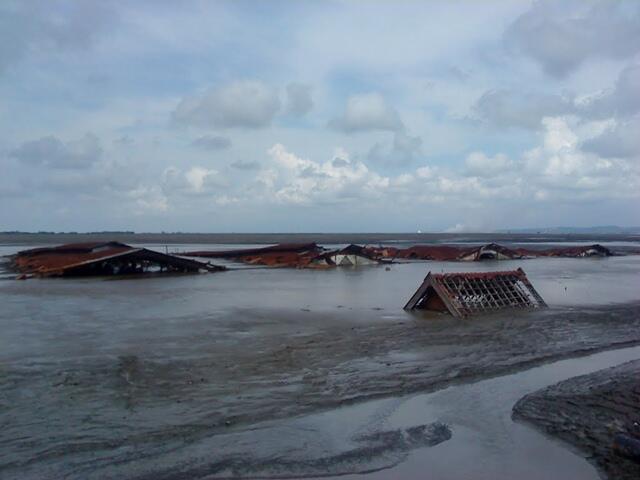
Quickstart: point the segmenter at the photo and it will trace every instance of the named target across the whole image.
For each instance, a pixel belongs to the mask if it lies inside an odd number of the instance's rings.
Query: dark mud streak
[[[354,439],[359,446],[338,454],[302,460],[288,460],[285,453],[283,457],[262,459],[252,457],[250,453],[218,459],[215,463],[196,469],[183,469],[135,477],[138,480],[186,479],[201,478],[212,476],[216,478],[235,478],[252,479],[256,478],[285,479],[305,477],[320,477],[372,472],[391,468],[404,460],[409,452],[417,448],[432,447],[450,439],[452,434],[448,426],[437,422],[427,425],[421,425],[401,430],[384,431],[360,436]]]
[[[618,366],[598,371],[591,374],[575,377],[527,395],[518,401],[513,409],[513,420],[526,422],[548,435],[567,443],[597,467],[607,479],[635,480],[640,478],[640,463],[632,460],[621,455],[613,449],[614,436],[619,433],[637,435],[638,431],[633,426],[634,422],[640,421],[640,360],[635,360]]]
[[[220,433],[245,430],[257,422],[331,409],[341,405],[377,398],[433,391],[452,385],[507,374],[555,360],[640,344],[640,303],[579,310],[559,309],[531,313],[517,317],[489,317],[464,321],[445,318],[356,327],[334,327],[300,336],[265,335],[248,339],[242,343],[213,343],[207,352],[167,358],[162,353],[139,356],[91,356],[52,363],[33,361],[28,365],[6,362],[0,368],[0,423],[3,433],[0,443],[0,473],[26,478],[49,467],[76,479],[90,465],[93,472],[118,464],[160,457]]]

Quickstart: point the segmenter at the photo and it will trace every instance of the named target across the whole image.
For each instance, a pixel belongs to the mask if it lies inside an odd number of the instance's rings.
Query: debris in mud
[[[583,452],[586,458],[595,463],[608,478],[625,480],[640,479],[640,430],[637,425],[640,420],[640,360],[635,360],[612,368],[601,370],[591,374],[576,377],[527,395],[517,402],[513,409],[513,419],[527,421],[549,434],[573,445]]]
[[[19,279],[25,278],[29,275],[38,276],[69,276],[120,275],[150,273],[196,273],[202,271],[219,271],[225,268],[143,248],[137,248],[117,242],[91,242],[68,244],[53,247],[38,248],[21,251],[11,257],[10,268],[20,273]]]
[[[403,308],[407,310],[421,309],[447,312],[457,317],[462,317],[512,308],[530,309],[546,307],[546,304],[531,284],[521,268],[514,271],[435,274],[429,272],[422,284]]]

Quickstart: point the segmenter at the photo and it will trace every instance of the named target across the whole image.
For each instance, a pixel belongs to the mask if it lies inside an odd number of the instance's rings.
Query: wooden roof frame
[[[493,312],[506,309],[530,309],[543,308],[547,306],[542,298],[531,284],[522,268],[512,271],[434,274],[429,272],[420,286],[404,307],[405,310],[424,309],[429,309],[428,305],[433,296],[437,296],[442,305],[454,316],[462,318],[472,315]]]

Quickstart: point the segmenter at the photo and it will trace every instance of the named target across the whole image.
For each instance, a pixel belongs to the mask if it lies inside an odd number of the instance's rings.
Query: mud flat
[[[469,265],[442,262],[397,264],[389,268],[336,269],[329,271],[264,269],[238,269],[219,275],[181,276],[140,280],[42,279],[21,282],[0,278],[0,475],[1,479],[206,478],[213,476],[272,477],[379,472],[378,478],[389,478],[387,468],[407,469],[419,458],[427,462],[396,478],[425,478],[423,465],[439,466],[431,478],[446,479],[472,478],[536,480],[540,478],[585,479],[598,475],[591,464],[527,425],[511,422],[512,406],[524,395],[566,379],[639,358],[637,347],[627,357],[604,360],[621,348],[640,345],[640,307],[637,290],[640,256],[597,259],[539,259],[526,264],[527,274],[551,308],[463,320],[445,316],[406,313],[401,307],[428,271],[513,270],[526,263],[511,261]],[[406,397],[428,394],[446,411],[432,411],[419,397],[409,410],[398,409]],[[555,454],[554,471],[569,474],[544,475],[530,462],[543,457],[548,464]],[[506,475],[502,475],[506,456],[512,459]],[[534,382],[526,380],[537,365]],[[514,456],[513,445],[525,446]],[[479,477],[478,465],[486,467]]]
[[[570,444],[581,452],[610,479],[640,479],[640,463],[623,456],[612,448],[614,436],[619,433],[631,433],[630,429],[634,422],[640,421],[640,360],[635,360],[624,364],[567,380],[525,396],[514,406],[513,415],[514,419],[528,422],[550,435]]]
[[[68,347],[58,352],[55,360],[36,356],[6,358],[0,371],[0,420],[2,427],[0,469],[3,478],[104,478],[118,472],[121,478],[171,478],[188,470],[193,478],[229,473],[243,465],[250,469],[238,473],[251,476],[254,470],[263,471],[263,458],[270,457],[269,470],[312,471],[330,462],[339,462],[341,472],[362,472],[371,468],[372,458],[346,469],[343,460],[382,451],[385,465],[399,460],[417,443],[432,445],[445,439],[446,432],[425,419],[425,434],[414,443],[411,429],[400,433],[375,430],[356,438],[357,442],[334,450],[318,444],[318,464],[305,458],[313,433],[303,430],[292,445],[300,449],[301,460],[273,460],[293,447],[264,442],[259,445],[273,444],[273,452],[265,452],[253,462],[241,460],[246,453],[246,435],[237,436],[238,450],[232,449],[229,434],[247,432],[254,441],[266,422],[278,421],[372,399],[440,390],[445,387],[519,371],[547,362],[640,343],[640,303],[577,310],[555,309],[517,316],[503,316],[464,321],[445,318],[349,327],[338,326],[286,336],[268,323],[262,336],[225,338],[224,332],[188,338],[190,349],[172,348],[179,340],[173,330],[171,340],[153,338],[151,324],[144,326],[147,348],[136,345],[137,355],[124,355],[121,341],[94,346],[70,357]],[[112,322],[107,331],[112,338],[118,330]],[[159,458],[171,463],[158,470]],[[291,439],[286,430],[275,438]],[[47,354],[45,342],[37,352]],[[156,341],[161,340],[164,347],[159,350]]]

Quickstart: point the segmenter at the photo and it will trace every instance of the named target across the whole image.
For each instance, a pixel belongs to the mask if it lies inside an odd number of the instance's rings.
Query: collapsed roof
[[[355,266],[382,263],[381,255],[374,249],[353,244],[340,249],[328,251],[314,243],[291,243],[289,244],[279,244],[267,247],[221,251],[204,251],[186,252],[185,256],[196,257],[223,258],[238,260],[253,265],[261,265],[273,267],[312,268],[329,268],[337,266]]]
[[[328,252],[323,255],[324,260],[330,265],[342,266],[374,265],[382,262],[381,255],[376,251],[369,248],[354,244],[350,244],[344,248]]]
[[[315,243],[285,243],[265,247],[217,251],[195,251],[183,253],[187,257],[223,258],[239,261],[252,265],[275,267],[304,268],[328,268],[336,266],[352,266],[383,263],[396,260],[471,261],[519,259],[541,257],[573,257],[612,256],[612,252],[600,245],[578,246],[540,250],[517,248],[510,248],[494,243],[478,246],[428,245],[418,245],[402,248],[387,246],[364,246],[352,244],[340,249],[329,251]]]
[[[418,289],[404,307],[405,311],[417,309],[447,312],[456,317],[462,317],[508,309],[532,309],[546,307],[546,303],[530,283],[524,271],[520,268],[512,271],[470,273],[458,273],[436,274],[429,272]]]
[[[180,272],[219,271],[225,268],[210,264],[166,254],[143,248],[137,248],[118,242],[89,242],[60,245],[56,247],[35,248],[19,252],[11,258],[10,267],[24,275],[54,276],[119,275],[152,272],[164,273],[169,272]]]
[[[317,243],[285,243],[264,247],[255,248],[214,251],[192,251],[184,254],[191,257],[224,258],[236,258],[269,254],[280,253],[301,253],[319,251],[324,250],[316,244]]]
[[[186,252],[185,256],[195,257],[218,258],[232,259],[252,265],[259,265],[273,267],[308,268],[323,267],[315,261],[326,251],[315,243],[287,243],[270,246],[257,248],[217,251],[204,251]]]
[[[474,247],[465,247],[446,245],[417,245],[406,248],[386,247],[379,247],[375,249],[383,258],[446,261],[466,261],[503,260],[542,257],[589,257],[598,256],[602,257],[614,255],[609,249],[600,245],[576,246],[542,250],[519,248],[510,248],[494,243]]]

